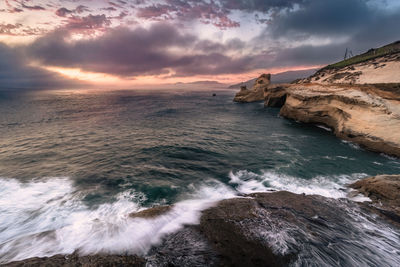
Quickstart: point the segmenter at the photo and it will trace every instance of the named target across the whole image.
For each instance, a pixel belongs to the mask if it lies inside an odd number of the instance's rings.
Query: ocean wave
[[[362,173],[357,173],[349,175],[317,176],[311,179],[305,179],[282,174],[272,171],[268,171],[258,174],[245,170],[241,170],[234,173],[232,171],[229,175],[231,184],[235,185],[235,189],[240,192],[246,194],[257,192],[263,192],[284,190],[294,193],[301,194],[303,193],[308,195],[313,194],[319,195],[331,198],[347,198],[351,190],[346,187],[346,185],[359,179],[367,177],[369,175]],[[370,201],[369,198],[358,195],[356,197],[352,197],[351,200],[358,201]]]
[[[107,253],[145,254],[151,247],[161,241],[162,237],[169,233],[175,232],[187,224],[197,224],[200,217],[201,211],[213,205],[219,200],[235,196],[235,192],[216,180],[201,186],[192,185],[193,193],[188,193],[183,200],[176,203],[171,210],[163,215],[150,219],[133,218],[128,215],[133,212],[145,209],[141,204],[145,197],[141,193],[130,190],[125,191],[117,195],[115,202],[102,204],[93,209],[88,208],[83,201],[84,195],[75,190],[71,181],[67,178],[51,178],[41,181],[22,183],[14,179],[8,179],[0,178],[0,243],[0,263],[2,263],[34,257],[51,256],[57,254],[68,254],[78,251],[82,254]]]

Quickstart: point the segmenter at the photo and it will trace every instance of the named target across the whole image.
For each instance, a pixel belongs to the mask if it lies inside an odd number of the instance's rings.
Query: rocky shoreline
[[[346,83],[342,80],[331,81],[330,79],[319,82],[314,78],[304,79],[291,84],[270,84],[270,74],[263,74],[256,81],[252,89],[242,88],[234,97],[234,102],[251,102],[264,101],[265,107],[280,107],[280,116],[301,122],[322,125],[331,128],[336,136],[344,140],[349,141],[369,150],[393,156],[400,157],[400,84],[396,83],[374,84],[358,84],[351,80]],[[396,53],[390,57],[392,62],[385,57],[385,66],[391,63],[396,64],[400,63],[400,54]],[[369,64],[375,66],[375,61],[384,59],[377,58],[362,63],[363,67]],[[331,75],[340,74],[344,69],[329,69]],[[391,74],[398,78],[400,70]],[[380,70],[380,68],[374,68],[369,73],[374,70]],[[321,70],[318,75],[325,72]],[[361,78],[366,75],[361,73]]]
[[[367,244],[370,237],[368,232],[359,225],[378,220],[385,224],[384,218],[395,227],[399,226],[398,218],[400,207],[400,176],[379,176],[363,179],[349,186],[370,197],[374,201],[369,203],[358,203],[343,199],[332,199],[316,195],[296,194],[284,191],[250,194],[220,201],[214,206],[203,211],[198,225],[188,225],[177,232],[166,236],[161,243],[155,246],[145,255],[101,255],[79,256],[79,252],[69,255],[57,255],[46,258],[34,258],[6,264],[3,266],[169,266],[270,266],[307,265],[323,261],[328,265],[335,265],[332,259],[321,256],[336,252],[339,262],[350,262],[352,257],[356,257],[359,249],[374,251]],[[131,214],[131,217],[149,218],[162,215],[170,210],[170,206],[161,206]],[[371,209],[377,210],[383,217],[370,216]],[[377,257],[375,262],[367,262],[378,264],[381,259]],[[379,236],[380,232],[374,232],[373,237]],[[334,251],[340,247],[341,251]]]
[[[398,266],[400,262],[400,254],[395,251],[389,251],[381,245],[389,242],[389,246],[394,247],[399,245],[400,229],[400,175],[380,175],[360,180],[348,186],[353,189],[349,196],[361,194],[367,197],[372,201],[359,203],[346,199],[333,199],[315,195],[296,194],[285,191],[249,194],[219,201],[213,206],[203,211],[198,225],[187,225],[178,231],[164,237],[161,243],[154,246],[144,255],[80,255],[78,251],[70,255],[57,255],[45,258],[33,258],[5,264],[4,266],[202,266],[318,266],[322,265],[334,266],[351,264],[361,266]],[[312,76],[296,83],[271,85],[271,74],[262,74],[251,89],[244,87],[236,94],[234,101],[243,103],[264,101],[266,107],[279,107],[281,116],[301,122],[323,125],[332,129],[337,137],[357,144],[369,150],[400,157],[400,88],[398,84],[355,84],[361,81],[372,81],[362,71],[372,76],[374,71],[379,72],[380,79],[387,77],[381,73],[398,68],[400,56],[397,52],[340,69],[323,69]],[[159,206],[131,214],[130,218],[150,219],[171,212],[172,206]],[[370,257],[366,259],[359,256],[366,252]],[[383,230],[375,225],[383,226]],[[373,240],[380,243],[376,245]]]

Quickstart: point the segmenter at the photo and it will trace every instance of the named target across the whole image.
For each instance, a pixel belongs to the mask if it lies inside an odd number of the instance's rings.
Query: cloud
[[[24,26],[23,24],[19,23],[12,24],[10,23],[0,23],[0,35],[19,36],[26,36],[39,35],[45,33],[46,31],[40,28],[33,28],[29,26]]]
[[[27,5],[23,2],[25,1],[21,1],[21,7],[29,10],[36,10],[36,11],[40,10],[38,11],[43,10],[47,10],[43,7],[38,5]]]
[[[64,31],[57,31],[40,38],[27,48],[28,53],[32,58],[44,65],[74,68],[80,68],[87,71],[105,73],[125,77],[144,75],[154,75],[167,74],[175,76],[184,76],[200,74],[219,74],[238,73],[250,70],[265,59],[260,56],[244,56],[232,57],[224,54],[224,52],[231,51],[239,52],[243,47],[244,43],[236,39],[231,40],[223,44],[202,41],[193,35],[180,33],[174,25],[162,23],[158,23],[147,29],[141,27],[131,30],[124,28],[111,29],[101,36],[94,38],[74,41],[68,40],[68,34]]]
[[[75,8],[76,9],[68,9],[64,7],[57,9],[55,13],[57,16],[64,17],[71,14],[80,14],[86,11],[90,11],[90,9],[86,6],[82,5],[80,5]]]
[[[103,14],[101,15],[94,15],[90,14],[86,16],[71,16],[67,18],[65,22],[66,22],[62,27],[63,30],[66,30],[70,32],[81,32],[97,30],[105,30],[109,25],[110,27],[111,23],[110,19]]]
[[[0,90],[27,89],[43,89],[66,88],[77,87],[80,83],[77,81],[67,79],[55,73],[42,69],[42,68],[30,66],[18,48],[12,48],[0,42]]]
[[[306,3],[309,0],[219,0],[220,4],[226,9],[233,10],[240,10],[248,12],[268,12],[274,9],[278,9],[291,8],[295,5],[298,4],[298,5]]]
[[[106,4],[118,10],[108,12],[109,16],[99,13],[87,14],[88,7],[80,5],[73,9],[59,8],[56,12],[62,23],[59,27],[37,39],[24,49],[28,58],[45,66],[79,68],[85,71],[104,73],[129,78],[145,75],[158,75],[162,77],[176,77],[204,75],[232,74],[279,67],[311,66],[327,64],[341,59],[346,48],[352,49],[354,54],[394,41],[400,36],[399,8],[384,8],[379,5],[384,0],[248,0],[217,0],[213,1],[205,0],[165,0],[146,2],[139,0],[135,2],[115,1]],[[253,39],[246,39],[247,35],[232,34],[237,38],[221,41],[210,39],[202,39],[194,32],[188,32],[189,27],[181,27],[182,23],[194,20],[224,29],[239,26],[239,20],[243,14],[251,18],[259,16],[256,20],[262,21],[267,17],[268,24],[258,24],[254,21],[252,27],[262,28],[261,34]],[[0,34],[24,34],[24,28],[19,24],[0,24]],[[137,24],[115,27],[118,21],[128,21],[132,14],[138,16]],[[129,5],[137,4],[128,14],[117,9]],[[92,11],[103,12],[101,6],[89,6]],[[143,20],[151,20],[144,23],[147,27],[139,26]],[[195,23],[187,23],[190,27]],[[240,28],[239,33],[244,34]]]
[[[221,29],[240,27],[240,23],[229,18],[230,10],[224,8],[217,2],[212,1],[208,2],[202,0],[196,1],[191,0],[187,1],[177,0],[167,0],[163,3],[159,3],[150,5],[144,7],[138,8],[137,15],[140,18],[154,20],[158,21],[163,20],[171,20],[190,21],[196,19],[205,24],[211,24]]]
[[[287,9],[274,17],[259,36],[252,41],[254,46],[269,42],[274,49],[276,54],[283,50],[282,55],[282,62],[289,62],[289,60],[294,64],[327,64],[341,59],[346,48],[352,49],[354,53],[361,53],[373,47],[381,46],[399,39],[400,31],[399,8],[387,9],[382,8],[383,1],[375,0],[306,0],[297,9]]]

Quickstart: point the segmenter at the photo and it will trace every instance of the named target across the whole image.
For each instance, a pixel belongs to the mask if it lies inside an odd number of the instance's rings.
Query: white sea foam
[[[159,242],[164,235],[179,230],[184,224],[195,224],[199,222],[200,212],[214,204],[219,200],[235,196],[234,192],[222,184],[217,182],[196,188],[196,193],[186,196],[188,200],[179,201],[167,214],[150,219],[129,218],[130,213],[144,208],[139,205],[144,196],[131,190],[126,191],[118,195],[115,202],[103,204],[93,209],[88,208],[82,200],[84,196],[75,191],[71,181],[66,178],[53,178],[36,182],[22,183],[14,179],[8,179],[0,178],[0,263],[34,257],[50,256],[57,254],[68,254],[78,250],[83,254],[89,254],[101,252],[114,253],[145,254],[151,246]]]
[[[315,125],[318,127],[326,131],[332,132],[332,129],[326,126],[322,125]]]
[[[242,170],[235,173],[231,172],[230,175],[230,183],[236,185],[236,191],[247,194],[257,192],[263,192],[277,190],[283,190],[299,194],[303,193],[306,194],[315,194],[333,198],[344,198],[348,197],[349,190],[345,185],[350,183],[353,181],[366,177],[368,175],[363,173],[348,175],[324,176],[317,176],[311,179],[305,179],[277,173],[273,171],[268,171],[264,172],[260,175],[255,173],[244,170]],[[368,197],[358,196],[351,199],[355,201],[370,201]]]

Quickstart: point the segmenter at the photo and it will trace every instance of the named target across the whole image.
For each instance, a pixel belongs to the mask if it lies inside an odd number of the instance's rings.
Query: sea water
[[[40,91],[0,92],[0,263],[32,257],[79,252],[83,254],[103,253],[127,253],[144,255],[166,235],[177,231],[185,225],[198,223],[201,211],[213,205],[219,200],[248,193],[284,190],[296,193],[317,194],[331,198],[347,198],[349,191],[346,185],[358,179],[377,174],[400,174],[400,161],[385,155],[369,152],[351,143],[341,141],[328,129],[281,118],[277,108],[264,108],[262,103],[240,104],[232,102],[234,92],[227,90],[209,91],[173,90],[67,91]],[[359,226],[378,229],[386,234],[367,234],[365,238],[370,240],[369,248],[376,246],[376,255],[359,255],[360,259],[392,256],[388,263],[399,263],[399,233],[388,225],[378,225],[368,222]],[[172,210],[161,216],[150,219],[132,219],[130,213],[161,204],[174,204]],[[369,198],[358,196],[351,201],[365,201]],[[318,255],[325,259],[334,255]],[[346,265],[358,264],[355,259]]]

